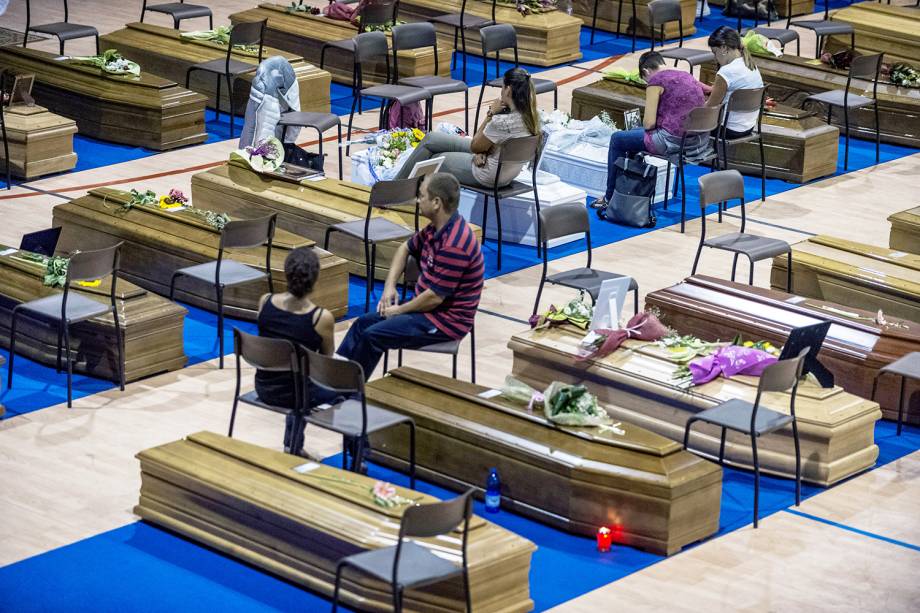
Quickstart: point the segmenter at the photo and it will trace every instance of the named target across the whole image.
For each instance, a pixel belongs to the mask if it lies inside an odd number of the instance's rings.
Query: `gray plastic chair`
[[[229,94],[230,108],[230,138],[234,133],[234,127],[235,105],[233,87],[233,82],[242,75],[257,70],[259,66],[233,59],[232,54],[235,46],[240,45],[244,46],[258,44],[258,63],[262,63],[264,35],[267,19],[261,21],[236,23],[232,28],[225,58],[220,58],[192,65],[187,70],[185,86],[189,88],[191,73],[195,71],[202,71],[215,74],[217,78],[217,86],[215,102],[215,117],[219,119],[221,95],[221,78],[225,78]]]
[[[211,9],[207,6],[194,4],[185,4],[184,0],[148,6],[147,0],[143,0],[142,11],[140,21],[143,22],[146,12],[149,11],[169,15],[173,20],[175,29],[179,29],[181,20],[203,17],[209,18],[209,29],[213,29],[213,17]]]
[[[357,16],[358,27],[357,34],[380,29],[387,27],[392,28],[397,24],[398,0],[378,0],[375,2],[366,4],[362,7]],[[355,49],[355,37],[324,43],[321,49],[320,62],[320,69],[324,68],[325,55],[328,49],[334,49],[353,56]],[[356,74],[353,73],[352,89],[355,96],[358,89]]]
[[[309,350],[304,350],[306,357],[305,371],[311,383],[336,393],[347,399],[322,410],[308,401],[307,406],[313,410],[304,416],[305,422],[343,435],[343,449],[342,468],[346,468],[350,440],[353,444],[351,470],[358,471],[361,467],[368,435],[401,424],[406,424],[409,429],[409,458],[410,488],[415,488],[416,474],[415,448],[416,432],[415,422],[411,417],[367,403],[365,392],[365,377],[361,365],[356,362],[323,355]]]
[[[787,19],[786,28],[789,29],[792,25],[813,31],[816,36],[816,58],[820,57],[824,39],[828,36],[840,34],[844,35],[849,34],[851,41],[850,49],[855,50],[855,30],[851,24],[830,20],[829,15],[829,0],[824,0],[824,18],[821,20],[802,20],[793,22],[792,5],[792,0],[787,0]]]
[[[703,247],[725,250],[733,253],[732,281],[734,281],[739,254],[744,255],[750,260],[749,284],[753,285],[754,262],[770,259],[783,253],[787,254],[787,292],[792,293],[792,250],[789,244],[781,240],[745,233],[746,217],[743,178],[737,170],[723,170],[705,175],[699,178],[701,217],[701,232],[700,241],[690,275],[695,275]],[[720,208],[720,217],[722,203],[736,199],[740,200],[741,216],[741,232],[725,234],[711,239],[706,239],[706,206],[716,203]]]
[[[100,54],[98,30],[92,26],[70,23],[69,16],[68,0],[63,0],[64,12],[64,21],[35,25],[31,25],[31,0],[26,0],[26,24],[22,42],[23,48],[27,46],[29,32],[33,31],[56,37],[59,41],[59,53],[63,56],[65,41],[88,37],[95,37],[96,54]]]
[[[501,89],[504,85],[503,77],[500,73],[500,51],[509,49],[513,50],[514,66],[519,67],[519,58],[516,32],[512,24],[498,24],[481,28],[480,33],[483,63],[483,79],[477,104],[474,125],[479,127],[479,119],[485,88],[488,87]],[[533,77],[531,79],[536,95],[553,92],[554,108],[558,108],[558,91],[555,81]],[[495,53],[495,79],[488,80],[488,57],[490,53]]]
[[[900,386],[897,425],[897,436],[901,435],[902,429],[903,415],[904,407],[906,403],[905,392],[906,381],[909,379],[920,380],[920,352],[913,352],[903,356],[897,360],[879,369],[873,381],[873,386],[871,399],[875,400],[879,378],[886,374],[900,377]]]
[[[342,126],[340,117],[334,113],[314,112],[291,111],[282,113],[278,125],[284,127],[283,139],[287,139],[287,129],[291,127],[301,128],[305,127],[317,130],[319,155],[323,157],[323,133],[333,127],[337,127],[337,139],[338,145],[337,150],[339,166],[338,171],[339,180],[343,180],[343,161],[341,144],[342,140]]]
[[[347,139],[350,143],[355,108],[361,98],[367,96],[381,99],[379,129],[384,129],[386,125],[386,114],[393,102],[399,102],[402,107],[413,103],[425,101],[425,124],[430,125],[431,102],[432,96],[431,92],[424,88],[395,84],[390,62],[387,38],[382,31],[359,33],[354,40],[354,62],[355,90],[348,122]],[[363,88],[363,63],[381,60],[385,61],[385,84]],[[346,155],[350,154],[350,145],[346,150]]]
[[[473,493],[472,489],[449,501],[408,507],[404,512],[396,545],[379,549],[366,551],[343,558],[337,564],[332,611],[337,612],[342,575],[345,568],[350,567],[391,585],[395,612],[402,612],[402,599],[404,590],[425,586],[461,575],[464,587],[465,609],[467,613],[473,613],[468,572],[468,543],[469,523],[472,516],[471,498]],[[426,538],[447,534],[458,528],[462,523],[461,566],[456,565],[409,539],[413,537]]]
[[[437,34],[433,24],[425,22],[419,22],[399,25],[392,29],[393,69],[399,84],[423,88],[431,94],[433,106],[433,98],[439,95],[452,93],[463,92],[464,96],[464,105],[465,131],[469,133],[469,94],[467,84],[463,81],[439,76],[439,65],[437,43]],[[416,76],[399,78],[398,59],[398,51],[431,48],[434,55],[434,71],[433,76]],[[429,127],[430,131],[433,112],[433,109],[428,113]]]
[[[694,67],[715,60],[715,56],[711,51],[683,48],[684,35],[681,2],[677,0],[654,0],[648,4],[649,24],[651,39],[651,50],[655,51],[656,26],[660,29],[659,36],[662,45],[665,44],[665,25],[677,21],[679,30],[679,36],[678,49],[664,49],[659,51],[663,58],[674,59],[675,68],[680,60],[686,61],[689,65],[691,75]]]
[[[190,277],[200,282],[213,286],[216,291],[218,324],[217,332],[219,341],[219,366],[222,370],[224,363],[224,308],[223,297],[225,288],[259,280],[267,277],[269,293],[274,293],[274,289],[271,270],[271,254],[277,214],[256,219],[231,221],[226,224],[221,232],[217,260],[179,269],[173,273],[170,283],[170,300],[174,300],[177,281],[179,277]],[[261,247],[267,243],[264,272],[242,263],[224,258],[225,249]]]
[[[228,437],[232,437],[238,405],[240,402],[278,413],[295,416],[295,427],[292,429],[296,436],[300,436],[304,408],[303,395],[304,376],[301,357],[294,343],[285,339],[264,337],[248,334],[234,327],[234,349],[236,360],[236,385],[228,432]],[[241,360],[263,372],[290,372],[294,393],[294,407],[284,407],[267,403],[260,398],[255,390],[241,394]],[[293,454],[300,450],[299,441],[292,441],[290,446]]]
[[[328,250],[330,237],[333,232],[340,232],[348,236],[362,240],[364,245],[365,259],[366,291],[365,312],[370,308],[370,299],[376,271],[376,249],[378,243],[407,239],[417,231],[419,225],[417,199],[420,177],[410,179],[379,181],[372,185],[365,219],[339,223],[327,227],[324,238],[324,249]],[[383,210],[396,207],[403,207],[408,204],[415,206],[415,230],[410,229],[382,217],[372,217],[374,208]]]
[[[496,0],[491,0],[491,20],[474,15],[468,15],[466,11],[468,0],[462,0],[460,13],[449,13],[430,17],[429,22],[445,25],[454,29],[453,47],[455,51],[452,58],[452,68],[456,68],[458,41],[459,35],[462,60],[462,78],[465,83],[467,75],[466,37],[465,39],[466,30],[477,30],[496,23]]]
[[[534,193],[535,218],[537,222],[537,236],[540,236],[540,204],[536,176],[541,147],[540,148],[541,135],[510,139],[502,143],[495,177],[500,177],[502,168],[505,164],[530,162],[532,171],[532,184],[514,181],[505,186],[484,187],[478,184],[461,184],[462,188],[484,195],[482,219],[482,244],[485,245],[489,200],[490,196],[494,199],[496,215],[497,237],[497,268],[501,270],[502,242],[501,209],[500,205],[501,199],[515,196],[530,192]],[[537,255],[541,255],[541,244],[537,241]]]
[[[735,145],[756,140],[758,142],[761,173],[761,201],[765,201],[766,193],[765,154],[761,127],[766,93],[766,87],[761,88],[743,89],[736,90],[730,94],[717,140],[717,152],[721,149],[722,163],[722,169],[728,169],[727,153],[728,145]],[[757,118],[755,126],[750,134],[734,138],[727,138],[727,123],[732,112],[742,113],[757,112]]]
[[[718,460],[721,465],[724,461],[724,452],[727,430],[738,431],[751,437],[753,468],[755,478],[753,520],[754,529],[758,527],[760,468],[757,450],[757,437],[782,429],[788,424],[792,424],[796,464],[795,490],[796,506],[801,503],[801,458],[795,406],[797,387],[803,371],[804,359],[811,348],[804,348],[797,357],[779,361],[765,369],[759,380],[756,396],[753,404],[741,399],[732,399],[690,417],[685,428],[683,447],[687,451],[692,424],[699,421],[721,427],[720,446]],[[763,392],[785,392],[791,388],[790,415],[760,405]]]
[[[880,160],[880,131],[877,88],[884,53],[854,57],[849,70],[846,84],[844,90],[832,90],[811,95],[806,98],[806,102],[810,101],[828,105],[827,121],[830,125],[833,107],[843,108],[845,133],[845,170],[848,169],[849,135],[849,110],[872,106],[874,111],[876,139],[876,165]],[[853,77],[872,80],[872,98],[849,92]]]
[[[11,164],[9,150],[9,143],[5,120],[5,114],[4,109],[7,105],[0,103],[0,138],[2,138],[3,144],[6,185],[6,190],[11,190],[12,183]],[[8,79],[6,70],[0,71],[0,102],[3,96],[7,95],[7,83]]]
[[[584,205],[575,203],[554,206],[540,212],[541,222],[541,230],[540,241],[543,246],[543,267],[533,310],[534,316],[537,312],[545,283],[554,284],[585,291],[592,297],[592,303],[596,301],[602,284],[605,280],[624,277],[626,275],[596,270],[591,267],[592,252],[589,215]],[[551,240],[573,234],[584,234],[587,248],[587,265],[583,267],[548,275],[548,245]],[[639,289],[634,277],[630,282],[629,289],[634,294],[634,314],[638,314],[639,298]]]
[[[62,365],[62,348],[66,362],[67,382],[67,407],[72,407],[72,372],[73,358],[71,354],[70,325],[111,313],[113,317],[117,355],[117,371],[120,390],[124,391],[125,379],[124,343],[116,302],[116,285],[118,274],[121,242],[105,249],[73,253],[70,257],[63,292],[53,294],[15,306],[11,314],[8,377],[8,388],[12,388],[17,322],[20,315],[57,325],[58,333],[56,370],[60,372]],[[99,280],[111,276],[108,304],[99,302],[80,293],[73,293],[70,288],[75,282]]]

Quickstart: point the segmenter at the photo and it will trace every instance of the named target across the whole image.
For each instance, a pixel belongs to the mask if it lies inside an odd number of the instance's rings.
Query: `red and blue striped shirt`
[[[437,231],[431,223],[410,238],[408,244],[409,252],[418,260],[420,272],[415,290],[417,295],[429,288],[444,301],[431,311],[425,313],[426,317],[442,332],[454,339],[462,339],[472,328],[483,285],[484,263],[478,239],[465,219],[456,211],[443,228]]]

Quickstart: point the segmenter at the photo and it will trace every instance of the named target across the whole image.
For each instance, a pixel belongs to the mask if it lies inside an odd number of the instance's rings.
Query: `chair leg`
[[[503,237],[501,219],[500,200],[496,194],[494,197],[495,202],[496,214],[497,240],[497,264],[498,270],[501,270],[502,250]]]
[[[792,424],[794,444],[795,451],[796,469],[795,498],[795,505],[798,506],[801,504],[801,464],[800,443],[797,425],[797,421],[793,419]]]
[[[410,489],[415,489],[416,485],[416,427],[414,421],[408,421],[409,428],[410,442],[409,448],[410,460]]]
[[[703,245],[702,240],[698,247],[694,260],[691,271],[691,276],[696,274],[697,269],[699,260],[701,256]]]
[[[346,141],[349,143],[346,146],[346,150],[345,155],[348,156],[350,155],[350,144],[352,132],[353,119],[358,98],[359,94],[356,90],[354,98],[353,99],[348,122]]]
[[[754,260],[750,259],[749,280],[749,285],[753,285],[754,275]]]
[[[230,114],[230,138],[232,139],[234,135],[235,109],[234,96],[231,77],[228,73],[225,77],[226,77],[229,100]]]
[[[456,67],[458,54],[457,51],[458,47],[459,31],[459,27],[454,27],[453,47],[454,51],[452,54],[451,70],[454,70]]]
[[[897,423],[897,430],[896,435],[900,436],[902,431],[903,415],[905,389],[906,377],[902,376],[901,381],[899,396],[898,414]]]
[[[365,275],[366,281],[365,304],[365,312],[369,312],[371,292],[371,285],[373,282],[370,269],[370,245],[366,240],[364,245],[365,255]]]
[[[477,102],[475,115],[474,122],[474,128],[478,129],[479,125],[479,120],[481,107],[485,89],[486,89],[485,81],[480,89],[480,90]]]
[[[70,339],[69,326],[66,320],[59,324],[64,327],[64,337],[65,357],[67,377],[67,407],[72,408],[72,364],[70,346]]]
[[[375,277],[376,265],[376,243],[372,243],[371,246],[370,271],[369,281],[368,285],[370,293],[370,297],[374,296]]]
[[[403,361],[403,351],[404,350],[400,349],[397,352],[397,363],[398,367],[402,367]]]
[[[342,136],[342,128],[340,122],[337,127],[338,156],[339,166],[338,172],[339,180],[343,180],[343,160],[341,144]]]
[[[671,163],[669,158],[667,161],[665,187],[664,192],[663,209],[666,210],[668,209],[668,204],[670,192],[670,177]]]
[[[733,259],[732,271],[731,276],[731,281],[734,282],[735,280],[736,274],[736,270],[738,258],[738,254],[734,254]]]
[[[877,98],[874,102],[875,128],[876,128],[876,156],[875,160],[876,166],[880,161],[880,133],[879,114]]]
[[[16,334],[16,330],[18,315],[18,310],[14,308],[11,315],[10,337],[9,352],[9,358],[7,380],[7,385],[8,389],[12,389],[13,377],[13,365],[15,353]]]
[[[475,326],[471,327],[469,335],[470,339],[470,347],[471,369],[471,382],[475,384],[476,382],[476,369],[475,346]]]
[[[720,441],[719,456],[719,463],[721,466],[724,462],[724,457],[725,445],[726,441],[727,429],[723,426],[721,429]]]
[[[335,576],[333,597],[332,612],[334,613],[337,611],[338,605],[342,572],[347,564],[341,561],[337,566]]]
[[[100,46],[99,37],[97,33],[95,36],[95,41],[96,55],[100,55]]]
[[[115,339],[117,351],[117,360],[118,380],[120,391],[124,391],[125,387],[125,367],[123,341],[123,336],[117,310],[117,308],[113,308],[113,315],[115,335]]]
[[[633,290],[634,298],[634,315],[638,315],[639,311],[639,293],[638,286],[637,288]]]
[[[685,426],[685,429],[683,441],[683,449],[688,450],[689,437],[692,425],[696,420],[693,418],[689,418]]]
[[[469,134],[470,129],[469,126],[469,92],[467,88],[464,92],[464,128],[466,133]]]
[[[766,193],[766,189],[765,158],[763,138],[761,133],[759,136],[760,161],[761,169],[761,201],[765,202]]]
[[[393,591],[394,609],[395,613],[402,613],[402,600],[403,588],[398,585],[393,585]]]
[[[848,108],[845,105],[843,108],[844,117],[845,137],[845,162],[844,166],[846,171],[848,171],[848,162],[849,140]]]
[[[680,159],[678,167],[678,171],[679,175],[678,180],[680,181],[681,189],[681,233],[685,232],[686,202],[686,197],[685,180],[683,159]]]
[[[222,86],[222,80],[220,75],[218,74],[216,78],[217,80],[216,90],[215,105],[215,122],[219,121],[220,111],[220,106]]]
[[[239,389],[233,399],[230,421],[228,431],[228,437],[232,438],[235,421],[235,418],[238,406],[239,396]]]
[[[757,439],[756,434],[751,433],[752,449],[752,456],[754,471],[754,499],[753,524],[755,530],[758,526],[759,502],[759,496],[760,474],[759,463],[757,451]]]
[[[540,301],[545,283],[545,277],[541,276],[541,278],[535,300],[532,315],[537,315]]]
[[[223,302],[223,289],[220,285],[216,285],[217,301],[217,309],[218,325],[217,329],[218,337],[219,361],[219,368],[224,369],[224,325]]]
[[[389,352],[385,350],[383,354],[383,373],[385,376],[388,372],[388,360]]]
[[[792,253],[791,248],[787,255],[787,293],[793,293],[792,276],[793,275],[792,268]]]
[[[457,367],[458,357],[456,352],[452,356],[452,378],[455,379],[457,378]]]

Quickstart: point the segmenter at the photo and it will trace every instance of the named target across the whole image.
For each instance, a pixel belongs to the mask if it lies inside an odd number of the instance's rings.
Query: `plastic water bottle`
[[[491,468],[487,480],[485,498],[485,508],[488,513],[496,513],[500,510],[501,496],[501,484],[497,468]]]

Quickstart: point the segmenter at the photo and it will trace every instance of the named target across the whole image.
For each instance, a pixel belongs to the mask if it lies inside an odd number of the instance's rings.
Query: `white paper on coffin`
[[[536,231],[534,219],[534,195],[532,191],[515,197],[502,199],[502,226],[503,242],[523,244],[533,247],[536,243]],[[568,203],[577,203],[585,206],[587,195],[584,190],[565,183],[549,173],[539,171],[537,179],[541,209]],[[475,224],[481,224],[484,200],[483,195],[461,188],[459,211],[466,219]],[[494,204],[490,200],[486,237],[493,240],[497,239],[497,231]],[[549,244],[550,248],[582,239],[583,235],[577,234],[551,240]],[[531,184],[531,172],[525,169],[517,179]]]
[[[582,189],[593,197],[602,197],[606,189],[608,149],[587,143],[579,143],[565,151],[548,149],[543,153],[541,169],[559,176],[560,180]],[[649,156],[645,160],[658,167],[655,202],[659,203],[664,201],[666,160]],[[670,182],[672,190],[676,174],[676,169],[672,164]]]

